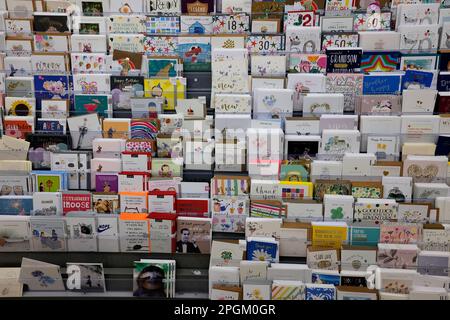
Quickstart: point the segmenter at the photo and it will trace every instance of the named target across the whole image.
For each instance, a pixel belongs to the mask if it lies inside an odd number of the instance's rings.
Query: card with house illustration
[[[180,25],[181,33],[198,34],[212,34],[213,16],[183,15],[180,18]]]
[[[178,52],[179,56],[183,59],[183,71],[209,71],[211,68],[211,38],[202,36],[191,36],[187,37],[179,36],[178,39]]]

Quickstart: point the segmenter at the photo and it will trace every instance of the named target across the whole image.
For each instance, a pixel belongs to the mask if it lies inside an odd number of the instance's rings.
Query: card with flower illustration
[[[363,181],[353,181],[352,184],[352,193],[353,197],[358,198],[373,198],[378,199],[382,198],[383,194],[383,186],[381,182]]]
[[[291,26],[287,26],[285,31],[286,35],[286,51],[293,53],[297,52],[300,53],[318,53],[321,49],[321,27],[313,27]]]
[[[248,281],[243,283],[243,300],[270,300],[271,298],[271,284],[263,281],[252,281]]]
[[[32,33],[33,29],[32,20],[30,19],[13,19],[9,18],[11,19],[5,19],[5,29],[6,35],[11,36],[9,35],[16,36],[22,36],[29,35]]]
[[[278,118],[284,116],[292,116],[293,112],[293,97],[294,91],[290,89],[264,89],[260,88],[255,90],[254,95],[254,112],[258,117],[267,118]]]
[[[106,54],[102,53],[71,53],[72,71],[74,73],[101,73],[106,71]]]
[[[417,244],[422,238],[422,224],[416,223],[407,223],[401,222],[391,223],[385,222],[380,225],[380,243],[405,244]]]
[[[146,17],[143,15],[110,15],[106,21],[107,23],[108,33],[112,33],[127,34],[129,33],[134,34],[143,33],[147,30],[145,30]],[[141,10],[136,13],[142,12]],[[112,3],[116,3],[114,0]]]
[[[356,32],[340,32],[338,33],[322,33],[321,46],[321,50],[325,50],[330,47],[336,48],[357,48],[359,44],[359,34]]]
[[[68,36],[59,34],[54,34],[36,33],[33,37],[34,52],[59,52],[61,53],[69,51],[69,41]]]
[[[183,60],[183,71],[207,71],[211,70],[211,38],[203,36],[191,36],[187,37],[180,36],[178,39],[178,47],[177,51],[179,55]]]
[[[289,62],[288,69],[289,73],[325,73],[327,64],[327,56],[324,54],[306,54],[296,53],[289,55]]]
[[[110,52],[112,52],[117,49],[118,50],[139,53],[144,52],[144,48],[145,36],[142,34],[109,34],[108,39],[108,48]]]
[[[278,51],[282,51],[284,46],[284,36],[278,35],[267,35],[263,34],[261,35],[257,35],[253,34],[253,35],[248,36],[246,42],[246,46],[250,53],[273,53]]]
[[[398,209],[398,221],[404,222],[417,223],[428,223],[430,220],[430,214],[431,204],[423,203],[400,203]]]
[[[397,29],[400,34],[400,49],[412,51],[413,50],[419,50],[423,51],[437,49],[439,40],[439,24],[433,25],[402,25]]]
[[[195,34],[211,34],[213,29],[213,16],[185,15],[180,16],[180,32],[186,34],[184,33]]]
[[[150,35],[152,36],[146,36],[143,43],[143,52],[147,55],[151,56],[152,55],[172,55],[172,56],[177,54],[178,41],[178,37],[170,36],[156,36]]]
[[[249,198],[246,196],[223,196],[217,195],[212,198],[211,203],[211,210],[213,215],[217,214],[236,215],[248,215],[249,211]]]
[[[5,115],[12,116],[34,116],[36,109],[36,98],[23,98],[7,96],[5,97],[4,108]]]
[[[42,99],[69,99],[69,94],[71,87],[71,76],[43,75],[34,75],[34,86],[36,101],[36,106],[38,111],[40,108]]]
[[[240,14],[226,15],[217,15],[213,16],[212,27],[213,34],[243,33],[250,31],[250,16],[245,13],[238,13]]]

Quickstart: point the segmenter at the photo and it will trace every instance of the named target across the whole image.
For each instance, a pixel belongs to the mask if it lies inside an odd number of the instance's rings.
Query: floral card
[[[417,261],[418,249],[417,245],[407,244],[389,244],[379,243],[378,246],[377,259],[377,263],[379,267],[384,268],[389,268],[406,269],[413,268],[417,266]],[[380,240],[382,239],[380,236]]]
[[[404,223],[386,223],[386,222],[380,225],[380,243],[407,244],[414,244],[418,243],[421,239],[422,235],[422,224]]]
[[[7,35],[19,36],[22,35],[28,35],[32,33],[32,20],[28,19],[5,19],[5,31]]]
[[[246,46],[250,53],[261,53],[274,52],[283,50],[283,46],[284,40],[283,36],[279,35],[251,35],[247,37],[247,42]]]
[[[290,54],[289,59],[289,64],[288,69],[289,73],[325,73],[327,64],[327,58],[326,54],[304,54],[298,53],[300,54]]]
[[[69,48],[68,38],[66,35],[50,34],[34,34],[34,52],[59,52],[61,53],[68,52]]]

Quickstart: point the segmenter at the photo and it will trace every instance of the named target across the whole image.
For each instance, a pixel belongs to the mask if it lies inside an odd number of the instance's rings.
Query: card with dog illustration
[[[179,64],[180,62],[178,56],[151,56],[146,59],[148,66],[148,70],[147,77],[157,77],[161,78],[176,77],[179,73]]]
[[[178,47],[177,51],[179,55],[183,60],[183,71],[209,71],[211,68],[211,38],[202,36],[191,36],[187,37],[179,36],[178,39]]]
[[[438,23],[433,25],[402,25],[397,29],[400,34],[400,49],[412,51],[413,50],[421,50],[423,51],[437,49],[439,40],[439,27]]]
[[[113,192],[93,192],[92,195],[92,208],[96,213],[101,214],[120,214],[119,195]]]

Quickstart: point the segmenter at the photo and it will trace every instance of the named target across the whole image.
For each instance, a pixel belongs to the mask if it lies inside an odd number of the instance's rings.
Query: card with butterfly
[[[73,74],[73,87],[74,93],[79,94],[88,94],[105,93],[110,92],[110,74]]]

